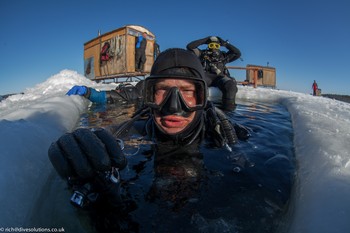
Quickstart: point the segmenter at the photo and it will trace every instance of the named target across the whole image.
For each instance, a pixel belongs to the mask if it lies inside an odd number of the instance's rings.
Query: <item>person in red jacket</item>
[[[312,85],[313,92],[313,96],[317,96],[318,85],[314,79],[314,81]]]

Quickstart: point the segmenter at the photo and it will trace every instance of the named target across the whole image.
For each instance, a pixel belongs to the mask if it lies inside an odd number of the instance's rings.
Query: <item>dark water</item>
[[[241,141],[230,150],[214,148],[207,142],[202,143],[199,151],[189,149],[190,151],[183,150],[163,159],[154,155],[152,143],[145,141],[137,135],[125,141],[125,152],[128,157],[129,166],[120,173],[124,182],[122,186],[123,194],[130,207],[127,215],[110,217],[126,231],[153,232],[273,232],[282,224],[281,220],[288,207],[288,202],[294,178],[295,168],[293,145],[293,132],[289,113],[283,106],[275,103],[239,102],[237,109],[233,112],[228,113],[230,120],[245,126],[251,131],[251,137],[246,141]],[[102,109],[93,105],[87,114],[82,117],[81,126],[90,127],[97,127],[116,124],[129,118],[135,110],[135,105],[112,105]]]

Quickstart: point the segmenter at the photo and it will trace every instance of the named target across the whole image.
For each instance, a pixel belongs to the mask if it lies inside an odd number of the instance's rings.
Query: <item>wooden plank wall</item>
[[[127,26],[102,35],[84,44],[84,64],[85,74],[88,78],[93,79],[100,77],[110,77],[114,75],[118,76],[129,73],[135,73],[135,47],[136,37],[139,32],[134,29],[128,29]],[[151,35],[147,41],[145,71],[147,73],[149,73],[154,61],[154,45],[155,39]],[[100,53],[103,46],[107,41],[112,44],[115,43],[114,56],[107,61],[100,61]],[[91,74],[86,74],[88,69]]]
[[[246,72],[246,76],[247,80],[251,83],[254,83],[254,70],[250,68],[255,68],[263,71],[263,77],[261,78],[258,77],[257,81],[257,85],[264,86],[276,87],[276,69],[272,67],[260,66],[251,65],[247,65],[247,69],[249,67]]]

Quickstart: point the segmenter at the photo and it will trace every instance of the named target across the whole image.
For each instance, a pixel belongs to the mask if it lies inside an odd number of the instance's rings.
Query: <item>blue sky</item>
[[[0,1],[0,95],[22,91],[44,81],[64,69],[74,70],[83,75],[83,44],[96,37],[99,29],[103,33],[131,24],[144,26],[155,34],[162,50],[172,47],[185,47],[190,41],[211,35],[216,35],[228,40],[241,50],[243,61],[238,60],[228,65],[244,66],[248,64],[265,65],[269,62],[269,66],[275,67],[277,75],[277,88],[310,94],[313,80],[317,81],[323,93],[345,94],[350,96],[350,2],[345,0],[296,0],[292,1],[272,0],[261,0],[241,1],[232,0],[210,1],[205,0],[199,1],[182,0],[170,1],[133,1],[61,0],[42,1],[36,0]],[[245,75],[240,71],[230,71],[239,80],[245,80]]]

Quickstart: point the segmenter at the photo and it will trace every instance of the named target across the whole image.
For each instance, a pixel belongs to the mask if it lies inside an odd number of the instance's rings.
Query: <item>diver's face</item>
[[[178,92],[189,107],[196,105],[196,87],[191,81],[182,79],[163,79],[158,82],[155,85],[154,100],[156,104],[161,104],[167,96],[169,92],[176,88],[178,89]],[[164,115],[159,111],[154,111],[154,115],[156,124],[168,134],[175,134],[180,132],[186,128],[193,120],[195,115],[195,111],[191,112],[188,112],[188,114],[178,114],[175,112],[171,114]]]

